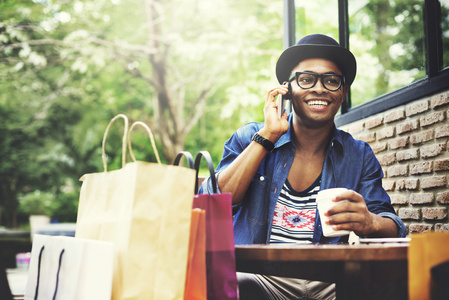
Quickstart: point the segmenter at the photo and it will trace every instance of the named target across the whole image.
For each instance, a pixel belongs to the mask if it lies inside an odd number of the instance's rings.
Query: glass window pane
[[[339,40],[338,33],[338,1],[332,0],[317,0],[313,1],[295,1],[295,16],[296,26],[295,24],[296,41],[303,37],[303,36],[316,33],[325,34],[333,38],[338,41]]]
[[[351,97],[352,107],[365,103],[385,94],[398,89],[426,76],[425,65],[425,43],[423,17],[424,0],[349,0],[350,36],[350,48],[356,57],[358,65],[358,72],[351,89]]]
[[[442,33],[443,53],[443,68],[445,68],[449,67],[449,0],[440,0],[441,6],[441,23]]]

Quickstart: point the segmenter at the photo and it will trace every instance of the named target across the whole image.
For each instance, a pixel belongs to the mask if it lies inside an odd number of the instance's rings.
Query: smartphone
[[[286,105],[286,101],[291,100],[291,84],[289,81],[288,86],[288,90],[287,94],[283,95],[280,98],[279,95],[277,99],[278,115],[278,119],[280,120],[285,109]]]
[[[278,96],[277,101],[277,106],[278,112],[277,110],[278,115],[278,119],[280,120],[285,109],[285,98],[283,94],[281,98],[281,96]]]

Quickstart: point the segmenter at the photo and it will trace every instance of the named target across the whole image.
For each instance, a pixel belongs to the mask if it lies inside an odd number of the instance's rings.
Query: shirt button
[[[264,176],[260,176],[260,178],[259,178],[262,183],[265,179]]]

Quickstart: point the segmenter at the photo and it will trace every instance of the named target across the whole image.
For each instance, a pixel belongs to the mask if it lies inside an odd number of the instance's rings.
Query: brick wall
[[[449,220],[448,216],[449,200],[448,180],[449,176],[449,91],[445,91],[369,117],[340,127],[340,128],[352,134],[355,138],[365,141],[370,144],[382,166],[385,175],[383,185],[390,197],[397,214],[405,223],[409,233],[418,233],[428,231],[449,231]]]

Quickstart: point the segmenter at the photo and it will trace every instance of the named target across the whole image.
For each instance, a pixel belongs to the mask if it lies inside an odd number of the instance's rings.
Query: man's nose
[[[312,89],[312,90],[317,92],[320,93],[327,92],[327,90],[324,86],[322,82],[321,78],[318,78],[316,83]]]

